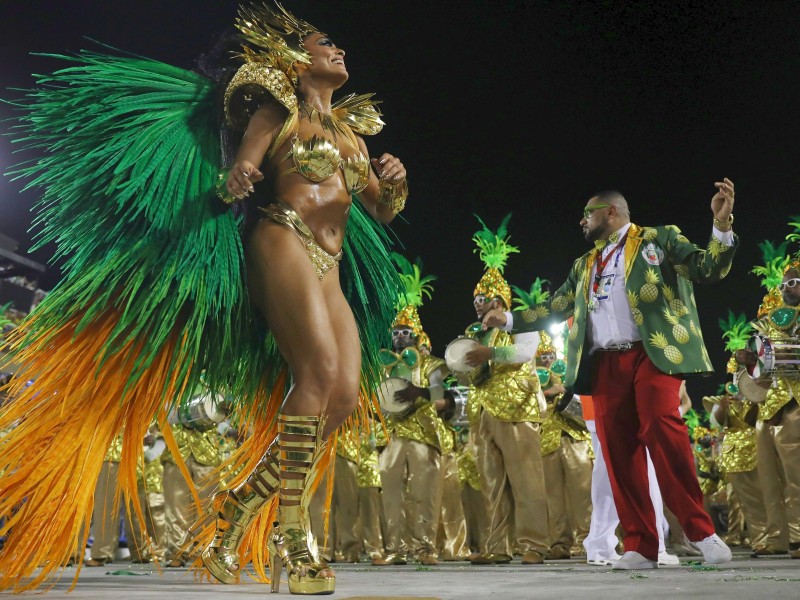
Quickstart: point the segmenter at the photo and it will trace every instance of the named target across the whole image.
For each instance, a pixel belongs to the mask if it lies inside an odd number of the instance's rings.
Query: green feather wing
[[[76,56],[53,55],[70,65],[50,75],[37,76],[37,88],[27,91],[23,100],[16,102],[22,113],[11,133],[16,143],[37,157],[14,167],[10,175],[30,179],[25,188],[39,188],[43,193],[35,208],[36,247],[53,242],[57,248],[54,260],[62,262],[63,279],[37,308],[37,328],[28,332],[29,339],[40,337],[82,314],[82,327],[110,306],[122,315],[106,343],[104,353],[116,352],[133,339],[145,344],[130,376],[134,380],[151,362],[176,325],[186,341],[173,358],[173,367],[198,377],[204,364],[228,365],[213,371],[228,381],[244,366],[241,348],[235,350],[232,342],[246,340],[256,353],[259,341],[254,337],[244,293],[241,243],[236,218],[214,198],[213,187],[220,159],[214,83],[195,73],[145,58],[83,52]]]
[[[357,198],[353,196],[353,203],[348,223],[344,247],[344,258],[341,265],[343,290],[352,309],[360,331],[362,351],[362,382],[369,389],[375,389],[383,377],[384,370],[379,360],[380,349],[390,347],[390,328],[395,312],[394,308],[398,298],[404,291],[403,283],[392,262],[390,249],[395,243],[388,230],[373,219]]]

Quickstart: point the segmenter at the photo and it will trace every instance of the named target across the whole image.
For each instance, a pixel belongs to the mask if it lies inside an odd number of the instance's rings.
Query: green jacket
[[[624,249],[625,281],[630,308],[648,356],[659,370],[669,374],[709,373],[713,370],[701,333],[692,282],[713,282],[724,278],[730,270],[738,239],[734,234],[734,246],[727,247],[712,236],[705,250],[692,243],[673,225],[643,228],[631,223]],[[550,301],[528,309],[513,310],[513,332],[518,333],[545,329],[552,324],[573,318],[568,335],[567,370],[564,381],[570,387],[575,381],[586,337],[586,332],[591,270],[599,251],[593,248],[574,262],[566,282],[554,293]]]

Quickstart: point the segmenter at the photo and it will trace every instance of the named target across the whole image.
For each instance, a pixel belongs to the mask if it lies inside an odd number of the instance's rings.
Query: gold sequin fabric
[[[219,434],[215,429],[204,431],[197,431],[178,424],[172,426],[172,431],[178,446],[183,461],[187,461],[191,457],[201,465],[217,467],[221,464],[223,443]],[[167,448],[161,455],[161,463],[176,463],[170,452]]]
[[[492,374],[486,383],[471,389],[469,401],[478,404],[496,418],[502,421],[515,422],[539,422],[543,420],[539,412],[537,393],[539,388],[538,378],[528,362],[521,365],[493,365]]]
[[[756,468],[757,461],[756,452],[756,430],[746,422],[746,416],[753,407],[752,403],[741,400],[730,400],[727,416],[727,423],[721,445],[718,461],[719,468],[722,472],[731,473],[751,471]]]
[[[163,476],[164,468],[163,463],[159,460],[154,460],[145,463],[143,469],[141,466],[137,467],[137,476],[139,480],[143,485],[147,493],[163,493]]]
[[[389,432],[389,438],[401,438],[420,442],[442,451],[441,431],[439,425],[441,421],[436,412],[434,404],[428,401],[418,401],[418,406],[409,417],[402,419],[387,418],[387,428]]]
[[[465,445],[457,450],[457,462],[459,481],[462,485],[468,485],[476,490],[480,490],[480,478],[477,466],[476,456],[471,450],[469,446]]]
[[[368,488],[370,487],[381,488],[381,482],[379,464],[379,452],[371,447],[367,442],[361,446],[357,474],[359,488]]]
[[[793,380],[782,377],[778,377],[776,385],[770,388],[767,392],[765,401],[759,405],[758,419],[765,421],[773,417],[781,408],[787,404],[794,398],[800,398],[800,380]]]
[[[358,464],[359,461],[360,449],[358,441],[353,435],[348,435],[345,434],[338,436],[337,441],[336,453],[340,456],[354,463]]]
[[[722,443],[721,452],[718,462],[719,469],[724,472],[729,473],[746,472],[754,470],[757,466],[756,447],[756,429],[751,427],[747,429],[736,431],[726,431],[724,439]]]
[[[113,441],[106,454],[104,458],[104,462],[120,462],[122,455],[122,435],[118,435]]]

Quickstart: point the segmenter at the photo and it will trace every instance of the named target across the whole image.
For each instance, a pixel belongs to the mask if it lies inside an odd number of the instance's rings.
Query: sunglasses
[[[393,338],[404,337],[409,337],[412,335],[413,331],[410,329],[394,329],[392,332],[392,336]]]
[[[800,278],[793,278],[779,284],[777,289],[781,292],[785,291],[788,288],[793,288],[800,283]]]
[[[476,296],[474,299],[474,305],[477,306],[483,305],[488,303],[492,301],[491,299],[485,296]]]
[[[592,212],[598,209],[606,208],[612,205],[606,203],[604,204],[597,204],[589,206],[584,207],[583,212],[583,217],[588,219]]]

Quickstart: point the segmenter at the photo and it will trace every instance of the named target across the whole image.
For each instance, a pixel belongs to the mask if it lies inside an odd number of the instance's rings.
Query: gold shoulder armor
[[[291,112],[296,112],[298,108],[298,103],[294,88],[289,80],[281,70],[263,62],[251,61],[242,65],[228,84],[224,97],[224,110],[227,123],[232,127],[241,131],[246,129],[250,117],[261,105],[273,99],[277,101]]]
[[[362,135],[374,135],[380,132],[385,124],[380,118],[381,114],[376,106],[379,102],[372,99],[373,93],[359,95],[351,94],[336,102],[332,108],[332,114],[338,120],[345,123],[355,132]]]

